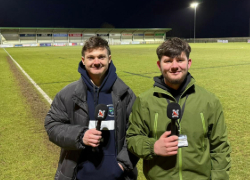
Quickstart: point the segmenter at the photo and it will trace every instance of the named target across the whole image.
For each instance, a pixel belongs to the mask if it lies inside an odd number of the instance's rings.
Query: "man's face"
[[[95,79],[99,78],[99,79],[103,78],[103,77],[108,69],[109,65],[109,64],[111,61],[111,55],[108,55],[107,49],[105,48],[97,48],[95,49],[90,49],[86,51],[84,57],[82,55],[82,63],[84,64],[87,71],[89,75],[92,80]]]
[[[187,75],[187,74],[192,62],[191,59],[187,59],[185,52],[182,52],[181,55],[178,56],[173,58],[166,56],[162,56],[161,61],[157,61],[157,64],[164,78],[165,83],[170,87],[174,89],[178,89],[181,84],[184,80]]]

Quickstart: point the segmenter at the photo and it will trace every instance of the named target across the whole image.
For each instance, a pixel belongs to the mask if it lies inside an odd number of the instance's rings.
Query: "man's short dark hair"
[[[158,56],[158,59],[161,60],[162,56],[167,56],[173,58],[180,55],[184,51],[188,59],[189,59],[189,55],[191,51],[191,48],[188,43],[183,40],[179,39],[181,38],[174,37],[174,38],[169,39],[164,42],[157,48],[156,52]]]
[[[91,37],[87,40],[86,41],[82,49],[82,56],[85,56],[85,53],[87,50],[99,48],[106,48],[109,56],[110,54],[111,56],[111,53],[108,43],[105,39],[102,38],[97,36],[92,36],[94,37]]]

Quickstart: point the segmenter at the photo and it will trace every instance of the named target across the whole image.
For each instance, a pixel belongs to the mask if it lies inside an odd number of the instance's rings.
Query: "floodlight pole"
[[[198,6],[195,6],[194,9],[194,44],[195,42],[195,37],[196,23],[196,7]]]
[[[250,36],[250,17],[249,19],[249,38]]]
[[[2,45],[2,37],[0,32],[0,45]]]
[[[194,8],[194,44],[195,42],[195,36],[196,22],[196,9],[198,5],[198,3],[193,3],[192,2],[191,7]]]

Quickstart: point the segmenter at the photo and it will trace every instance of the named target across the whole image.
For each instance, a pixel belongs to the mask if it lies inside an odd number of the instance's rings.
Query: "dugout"
[[[170,28],[145,28],[141,29],[131,28],[36,28],[0,27],[0,45],[3,47],[9,47],[32,46],[47,45],[54,46],[77,45],[82,45],[86,39],[92,36],[100,36],[105,39],[111,44],[138,44],[155,43],[159,43],[165,40],[167,32],[173,30]]]

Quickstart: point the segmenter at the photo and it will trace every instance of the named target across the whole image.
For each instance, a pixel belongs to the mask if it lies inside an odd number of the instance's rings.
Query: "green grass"
[[[205,44],[190,44],[192,48],[191,56],[192,64],[190,71],[192,75],[196,80],[199,85],[216,94],[220,99],[222,103],[229,132],[229,137],[233,151],[231,155],[232,159],[232,168],[230,174],[230,179],[237,180],[244,180],[249,178],[250,174],[250,161],[248,161],[250,155],[249,134],[250,124],[249,110],[250,104],[250,93],[249,89],[250,85],[250,75],[249,71],[250,67],[250,44],[244,43],[229,43],[227,44],[207,43]],[[24,69],[40,86],[52,99],[57,92],[72,81],[78,80],[80,76],[77,70],[78,64],[81,59],[81,47],[36,47],[32,48],[11,48],[7,49],[12,56]],[[123,45],[121,46],[111,46],[112,56],[113,61],[117,69],[117,73],[134,91],[137,95],[153,86],[153,77],[160,74],[156,65],[157,57],[155,52],[158,45]],[[145,179],[142,173],[141,161],[138,166],[139,168],[139,180]],[[26,117],[21,117],[20,122],[27,121]],[[143,76],[129,74],[129,73],[139,74]],[[2,84],[9,83],[4,81]],[[45,165],[43,168],[47,168]]]
[[[44,142],[44,132],[43,123],[35,121],[30,110],[30,109],[21,93],[16,81],[11,72],[6,57],[7,56],[3,49],[0,49],[0,79],[1,85],[0,92],[1,96],[0,103],[0,173],[0,179],[16,179],[18,180],[23,179],[50,179],[54,176],[56,165],[56,161],[59,155],[49,152]]]

